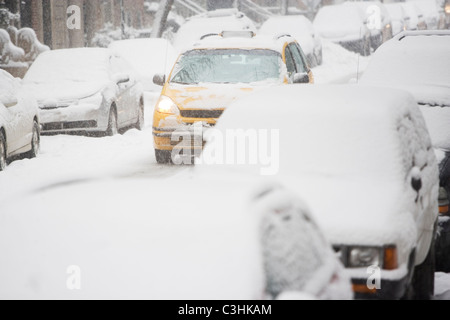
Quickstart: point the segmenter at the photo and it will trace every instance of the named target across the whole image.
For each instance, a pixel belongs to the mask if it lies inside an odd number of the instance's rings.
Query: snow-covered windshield
[[[272,50],[254,49],[250,50],[238,49],[217,49],[213,50],[195,50],[189,51],[182,56],[176,65],[170,82],[188,85],[202,83],[248,83],[266,81],[279,81],[280,79],[282,61],[281,56],[278,52]]]
[[[45,84],[58,84],[70,82],[103,82],[108,81],[109,76],[108,72],[108,52],[103,49],[72,49],[68,50],[57,50],[44,53],[37,59],[28,72],[24,80],[25,83]]]

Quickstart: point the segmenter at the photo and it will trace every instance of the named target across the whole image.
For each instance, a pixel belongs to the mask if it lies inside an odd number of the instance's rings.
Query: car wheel
[[[171,154],[171,152],[170,151],[162,150],[155,149],[155,154],[157,163],[160,164],[168,164],[172,163]]]
[[[0,131],[0,171],[4,171],[6,169],[7,163],[7,155],[6,151],[7,151],[6,143],[6,139],[3,133],[3,132]]]
[[[36,158],[40,150],[40,131],[39,124],[35,121],[34,120],[33,127],[32,137],[31,144],[31,150],[27,153],[26,157],[31,159],[34,158]]]
[[[435,264],[435,243],[434,236],[428,254],[424,262],[420,265],[415,267],[411,286],[412,284],[413,293],[412,298],[416,300],[431,300],[434,295]]]
[[[109,114],[108,128],[106,132],[106,135],[109,136],[113,136],[118,134],[119,133],[117,117],[116,110],[113,108],[111,108],[110,115]]]
[[[145,124],[145,119],[144,106],[142,102],[141,102],[139,106],[138,113],[138,117],[136,125],[135,124],[136,129],[140,130],[141,132],[144,128]]]

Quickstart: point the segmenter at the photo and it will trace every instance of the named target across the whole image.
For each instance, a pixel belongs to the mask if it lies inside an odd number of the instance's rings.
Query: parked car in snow
[[[117,41],[110,43],[109,48],[115,53],[117,53],[125,59],[135,70],[139,80],[142,84],[145,91],[160,93],[162,87],[156,86],[153,82],[153,78],[155,74],[164,74],[168,75],[178,57],[178,54],[170,42],[165,39],[159,38],[152,38],[150,39],[134,39]]]
[[[290,16],[277,16],[271,17],[266,21],[264,23],[259,30],[259,33],[263,35],[269,35],[274,36],[284,34],[288,34],[294,37],[298,41],[306,56],[311,67],[314,67],[322,64],[322,42],[318,33],[316,32],[312,23],[309,19],[301,15],[294,15]]]
[[[348,50],[353,51],[365,56],[370,55],[371,41],[371,34],[365,21],[365,17],[356,6],[349,6],[342,4],[337,5],[331,5],[322,7],[317,14],[314,21],[314,27],[322,38],[339,44]]]
[[[21,87],[20,80],[12,77],[8,72],[0,70],[0,171],[5,170],[8,161],[11,157],[24,154],[26,156],[32,158],[36,157],[40,148],[40,129],[37,104],[35,100]]]
[[[382,47],[374,56],[361,80],[362,84],[394,87],[406,90],[413,94],[426,120],[433,144],[437,154],[440,165],[440,184],[450,194],[450,163],[448,163],[450,155],[450,129],[448,125],[450,118],[450,72],[443,72],[443,70],[450,70],[450,63],[448,58],[450,54],[450,31],[417,31],[401,33]],[[450,243],[445,246],[450,248]],[[436,259],[441,260],[440,255]],[[450,251],[446,254],[450,255]]]
[[[433,295],[434,273],[432,262],[434,255],[433,239],[438,207],[438,167],[424,119],[412,96],[402,90],[359,86],[317,86],[279,87],[256,92],[235,102],[226,110],[215,129],[224,136],[231,130],[240,130],[247,133],[246,139],[259,130],[279,132],[274,155],[279,155],[279,172],[273,177],[279,179],[299,195],[315,215],[321,228],[336,250],[353,281],[353,288],[357,298],[378,298],[397,299],[407,295],[407,290],[414,289],[417,298],[429,298]],[[220,134],[209,134],[203,156],[196,162],[202,167],[217,162],[211,168],[222,167],[219,162],[210,161],[216,155],[223,154],[225,143],[213,139]],[[245,155],[243,165],[230,165],[240,169],[244,172],[258,174],[265,163],[246,161],[249,157]],[[381,289],[367,286],[368,280],[378,267]]]
[[[428,29],[431,30],[435,30],[439,29],[442,22],[445,19],[443,10],[438,5],[437,0],[411,0],[407,2],[415,4],[422,14]]]
[[[24,88],[33,94],[38,100],[43,132],[48,134],[73,132],[117,134],[120,129],[133,126],[142,130],[144,123],[144,107],[142,86],[138,83],[133,69],[123,58],[107,49],[89,48],[73,49],[56,50],[42,53],[28,71],[24,79]]]
[[[167,163],[187,152],[186,161],[191,161],[190,156],[198,155],[202,149],[202,143],[192,146],[185,146],[181,139],[183,135],[190,135],[194,133],[196,123],[202,123],[205,129],[215,125],[218,119],[231,102],[255,90],[259,90],[275,85],[302,83],[314,83],[313,75],[302,50],[294,38],[287,36],[274,37],[256,36],[250,31],[231,32],[225,31],[218,35],[209,35],[181,54],[171,74],[167,79],[162,75],[155,77],[155,82],[163,87],[161,96],[155,108],[153,123],[153,131],[155,151],[158,163]]]
[[[360,10],[365,22],[369,29],[371,34],[371,45],[374,50],[378,49],[379,46],[393,37],[392,26],[392,22],[389,13],[383,3],[377,0],[375,1],[349,2],[345,2],[345,5],[350,6],[356,6]]]
[[[407,30],[407,21],[406,23],[407,18],[406,13],[401,3],[387,3],[389,4],[385,4],[385,6],[391,18],[392,24],[392,28],[393,34],[394,36],[398,34],[403,31]]]
[[[401,4],[406,14],[406,26],[407,26],[406,30],[410,31],[421,30],[426,30],[428,27],[423,13],[420,9],[415,3],[411,2],[406,2]]]
[[[213,34],[218,34],[224,30],[235,31],[252,31],[256,33],[257,29],[255,25],[245,14],[234,9],[217,9],[219,10],[210,11],[206,13],[191,17],[187,22],[180,27],[175,36],[173,43],[175,48],[179,51],[184,51],[206,34],[210,33]]]
[[[0,267],[0,299],[90,299],[253,300],[274,299],[286,293],[297,292],[316,299],[351,299],[351,286],[342,266],[307,209],[298,198],[279,186],[270,184],[262,187],[255,180],[236,177],[237,181],[230,183],[204,176],[196,180],[180,178],[175,184],[170,180],[122,179],[111,181],[83,181],[59,184],[59,188],[45,187],[33,194],[27,194],[18,202],[3,204],[0,214],[0,254],[4,260]],[[203,206],[187,205],[195,194],[203,195]],[[76,286],[76,271],[81,271],[82,290],[67,290]],[[111,199],[126,199],[126,210]],[[68,273],[68,287],[64,276],[66,269]],[[73,201],[74,194],[84,201]],[[147,210],[149,199],[154,204]]]

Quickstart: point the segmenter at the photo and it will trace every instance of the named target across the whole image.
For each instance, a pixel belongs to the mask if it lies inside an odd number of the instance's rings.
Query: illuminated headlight
[[[445,13],[450,15],[450,4],[447,4],[445,7]]]
[[[348,268],[355,268],[375,266],[380,266],[382,257],[382,252],[381,248],[362,247],[358,248],[350,248],[348,258]]]
[[[166,114],[179,114],[179,110],[177,106],[173,101],[173,100],[166,96],[161,96],[156,108],[157,112],[163,113]]]

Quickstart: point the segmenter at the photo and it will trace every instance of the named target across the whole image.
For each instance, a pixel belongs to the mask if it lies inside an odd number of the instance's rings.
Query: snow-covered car
[[[271,17],[266,21],[264,23],[259,30],[259,33],[263,35],[270,35],[274,36],[282,34],[289,34],[295,38],[298,41],[307,57],[309,63],[311,67],[314,67],[322,64],[322,42],[318,33],[316,32],[312,23],[309,19],[302,15],[293,15],[291,16],[277,16]]]
[[[374,50],[378,49],[379,46],[393,37],[392,26],[391,18],[384,4],[377,0],[375,1],[347,2],[343,3],[347,6],[356,6],[360,10],[362,15],[364,16],[364,20],[370,31],[371,35],[371,45]]]
[[[406,2],[401,4],[406,14],[406,30],[410,31],[421,30],[425,30],[428,28],[423,12],[421,12],[420,8],[413,2]]]
[[[450,118],[450,73],[442,70],[450,70],[450,62],[448,58],[450,54],[450,31],[408,31],[400,34],[383,46],[374,56],[361,80],[361,84],[375,85],[400,88],[408,91],[413,94],[426,120],[433,144],[437,154],[440,165],[440,184],[450,195],[450,163],[448,163],[450,156],[450,129],[448,125]]]
[[[30,158],[36,157],[40,148],[40,128],[37,103],[22,87],[19,79],[14,78],[7,72],[0,70],[0,171],[5,170],[8,161],[12,156],[23,155]]]
[[[218,119],[231,102],[256,90],[263,90],[269,86],[299,83],[314,83],[313,75],[302,50],[294,38],[284,35],[275,37],[261,36],[256,36],[250,31],[231,32],[225,31],[218,35],[209,35],[182,54],[167,79],[162,75],[155,77],[155,82],[163,87],[161,96],[155,108],[153,123],[153,131],[155,152],[158,163],[167,163],[184,154],[187,159],[190,155],[197,156],[202,150],[202,142],[191,146],[184,143],[182,137],[195,134],[195,124],[201,123],[205,130],[215,125]]]
[[[245,133],[244,151],[255,149],[255,132],[278,132],[271,148],[273,157],[278,156],[279,170],[273,172],[277,178],[298,194],[312,210],[320,226],[340,257],[353,282],[356,298],[379,298],[396,299],[406,295],[408,290],[413,288],[418,298],[429,298],[433,295],[434,273],[432,262],[434,255],[433,239],[438,207],[438,166],[424,119],[413,97],[408,93],[400,90],[361,86],[316,86],[282,86],[256,92],[233,103],[225,112],[215,128],[215,133],[208,133],[205,150],[197,162],[200,167],[211,168],[222,167],[221,163],[226,163],[244,172],[258,174],[267,164],[262,161],[256,161],[246,154],[238,155],[240,161],[230,161],[226,147],[230,142],[217,137],[227,137],[227,132],[238,130]],[[268,139],[260,139],[259,146],[267,144]],[[225,154],[227,161],[220,162],[220,156]],[[252,145],[245,144],[250,138],[254,140]]]
[[[342,4],[337,5],[331,5],[322,7],[317,14],[314,20],[314,28],[319,34],[321,38],[326,39],[339,44],[348,50],[356,52],[366,56],[370,55],[371,41],[371,34],[365,21],[365,17],[356,6],[349,6]]]
[[[438,5],[437,0],[409,0],[408,2],[415,4],[422,14],[428,29],[433,30],[439,29],[440,24],[444,18],[444,13],[442,9]]]
[[[141,130],[144,125],[144,102],[142,85],[136,81],[135,72],[123,58],[107,49],[93,48],[80,48],[49,51],[40,55],[28,71],[23,81],[24,88],[33,94],[38,101],[43,132],[48,134],[61,133],[82,132],[90,134],[95,133],[105,133],[109,135],[116,135],[120,129],[134,126]]]
[[[297,197],[276,185],[269,184],[262,187],[256,183],[227,182],[223,177],[216,182],[209,177],[195,180],[182,177],[175,181],[165,180],[131,179],[82,181],[57,184],[58,188],[45,186],[33,194],[28,194],[18,202],[3,203],[0,213],[0,251],[3,261],[0,267],[0,299],[105,299],[198,300],[258,300],[276,298],[295,291],[316,299],[348,299],[352,297],[350,281],[338,259],[308,211]],[[192,202],[192,196],[198,194],[203,198],[201,207]],[[152,208],[148,207],[148,200],[152,200]],[[75,196],[83,201],[73,201]]]
[[[178,56],[178,54],[174,48],[168,40],[159,38],[152,38],[148,39],[135,39],[116,41],[111,43],[109,47],[114,53],[117,53],[125,59],[133,67],[137,74],[139,80],[142,84],[145,91],[156,92],[160,93],[162,87],[156,86],[153,82],[153,78],[155,74],[164,74],[168,75],[172,68]]]
[[[406,13],[401,3],[386,3],[385,6],[391,18],[392,28],[393,34],[394,36],[398,34],[403,31],[407,30]]]
[[[197,41],[203,36],[208,33],[217,34],[224,30],[235,31],[252,31],[256,33],[257,29],[254,23],[244,14],[234,9],[219,9],[214,11],[210,11],[206,13],[191,17],[186,23],[181,26],[175,36],[173,44],[176,49],[181,52],[192,46],[193,43]]]

